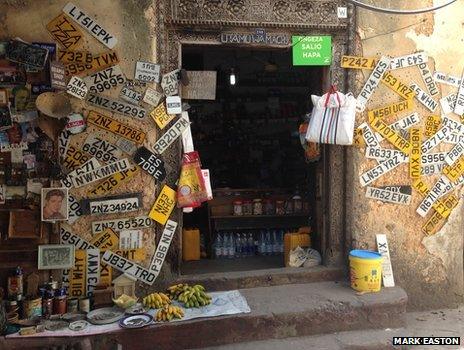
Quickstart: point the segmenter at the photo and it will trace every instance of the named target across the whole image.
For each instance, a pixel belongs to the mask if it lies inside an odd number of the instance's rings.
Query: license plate
[[[28,143],[26,142],[21,142],[17,143],[13,143],[15,144],[7,143],[0,143],[0,151],[3,152],[9,152],[17,150],[21,151],[29,149],[28,148]]]
[[[83,215],[83,213],[79,203],[75,198],[74,196],[70,195],[69,194],[68,203],[68,220],[67,220],[69,224],[73,224],[77,219]]]
[[[422,165],[442,164],[445,163],[445,158],[448,153],[446,152],[437,152],[435,153],[423,154],[421,158],[421,161]]]
[[[17,40],[11,40],[8,44],[6,50],[6,58],[11,61],[25,65],[28,65],[38,69],[42,69],[44,67],[48,57],[49,52],[47,49],[43,48]]]
[[[77,250],[83,250],[95,248],[91,243],[87,241],[73,233],[63,227],[60,227],[60,243],[63,244],[71,244],[75,246]]]
[[[130,179],[136,174],[138,170],[138,166],[134,166],[129,169],[117,173],[109,177],[100,183],[93,189],[88,192],[88,196],[93,196],[104,195],[113,191],[117,188],[123,183],[128,181]]]
[[[367,186],[366,191],[366,197],[372,199],[380,200],[380,201],[392,203],[404,205],[409,205],[411,201],[412,196],[393,191],[383,189]]]
[[[413,100],[409,99],[380,108],[368,111],[368,117],[371,118],[385,118],[398,113],[403,112],[409,111],[413,109],[414,105]]]
[[[156,275],[143,267],[136,264],[128,260],[123,257],[116,254],[109,250],[108,250],[102,255],[101,261],[117,269],[122,272],[127,274],[137,279],[142,281],[147,284],[152,285],[156,277]]]
[[[142,99],[142,94],[125,86],[121,89],[119,96],[121,99],[131,104],[135,105],[139,105],[139,103]]]
[[[149,62],[139,61],[136,62],[135,74],[134,78],[139,81],[146,82],[159,83],[160,81],[160,65]]]
[[[100,249],[89,249],[86,251],[87,259],[87,271],[86,275],[87,287],[87,295],[89,296],[93,295],[93,291],[99,283],[100,279]]]
[[[155,221],[163,225],[167,222],[169,217],[175,206],[176,202],[177,193],[172,189],[166,185],[164,185],[162,190],[155,202],[148,216]]]
[[[423,52],[419,52],[413,54],[397,57],[392,59],[391,62],[391,69],[397,69],[404,68],[425,63],[428,61],[428,55]]]
[[[437,212],[436,211],[422,227],[422,230],[426,236],[430,236],[434,234],[445,224],[446,220]]]
[[[115,65],[94,73],[88,76],[83,79],[88,88],[91,93],[101,93],[107,90],[109,90],[125,83],[126,79],[119,65]]]
[[[366,158],[371,159],[375,159],[379,161],[385,161],[395,156],[402,158],[405,156],[403,152],[397,150],[381,148],[379,147],[366,147],[366,152],[365,154]]]
[[[101,114],[94,111],[90,111],[87,118],[87,122],[103,129],[107,131],[111,132],[131,141],[141,144],[144,140],[147,134],[139,130],[133,128],[116,120]]]
[[[143,247],[138,249],[114,250],[115,254],[116,254],[122,257],[131,261],[139,262],[143,262],[145,259],[146,255],[146,251]]]
[[[456,187],[461,186],[464,182],[464,175],[462,175],[454,182],[449,181],[443,192],[442,191],[441,196],[444,196],[454,190]],[[445,179],[447,179],[446,176]]]
[[[138,194],[127,194],[123,195],[119,195],[106,197],[102,197],[90,199],[83,199],[81,202],[81,206],[83,210],[84,214],[96,215],[100,214],[121,213],[135,211],[141,208],[142,206],[141,196]]]
[[[390,124],[390,127],[395,130],[398,131],[402,130],[406,130],[420,122],[420,119],[418,113],[412,113],[412,114],[405,117],[401,119],[394,123]]]
[[[166,256],[169,250],[170,245],[173,239],[178,224],[174,221],[168,220],[164,229],[154,255],[150,264],[149,270],[155,274],[154,280],[158,276],[160,272]]]
[[[156,123],[161,130],[168,125],[170,121],[172,121],[175,117],[175,115],[171,115],[167,114],[167,113],[164,103],[160,103],[150,114],[150,115]]]
[[[159,138],[153,147],[156,153],[161,154],[175,141],[190,124],[184,115],[178,120],[176,121],[172,127]]]
[[[406,140],[398,134],[391,128],[381,120],[378,118],[371,118],[370,121],[371,126],[397,148],[407,155],[411,152],[411,144]]]
[[[452,165],[451,166],[449,165],[445,166],[443,170],[443,174],[452,182],[457,181],[460,176],[464,174],[464,156],[460,156],[462,157]]]
[[[378,140],[369,126],[366,122],[363,122],[359,127],[359,128],[362,132],[362,134],[365,144],[369,147],[375,148],[379,148],[380,146],[379,142]]]
[[[67,86],[67,80],[65,76],[65,69],[63,64],[57,61],[52,61],[50,64],[50,82],[51,86],[53,89],[62,90],[66,90]]]
[[[143,98],[143,101],[146,103],[156,107],[160,103],[161,99],[163,96],[163,94],[156,91],[155,89],[148,87],[145,92],[145,94]]]
[[[461,143],[456,144],[453,148],[447,155],[445,159],[445,161],[448,165],[452,165],[454,163],[463,155],[464,155],[464,142],[459,142]]]
[[[384,175],[398,166],[402,163],[402,157],[395,156],[381,163],[375,167],[362,174],[360,177],[360,182],[362,187],[363,187],[369,184]]]
[[[413,194],[412,193],[412,187],[408,185],[388,185],[386,186],[379,186],[378,188],[385,190],[387,190],[404,194],[409,195]]]
[[[417,128],[411,128],[410,133],[411,153],[410,151],[409,173],[411,178],[414,179],[420,178],[421,174],[421,129]]]
[[[457,96],[456,105],[455,103],[454,113],[458,114],[456,115],[460,115],[464,114],[464,73],[463,75],[461,78],[461,79]]]
[[[453,94],[448,95],[440,99],[439,102],[441,106],[443,114],[448,114],[452,113],[455,107],[456,102],[457,98],[457,94],[453,93]]]
[[[116,146],[122,151],[130,155],[132,155],[137,149],[136,145],[133,142],[123,138],[118,138],[118,140],[116,142]]]
[[[382,273],[383,283],[384,287],[394,287],[395,285],[392,268],[387,238],[385,234],[376,234],[377,250],[381,254],[382,258]]]
[[[443,125],[432,137],[423,142],[421,150],[423,154],[425,154],[429,152],[439,144],[445,140],[451,133],[452,129],[449,126]]]
[[[434,100],[431,96],[421,89],[417,84],[411,82],[410,86],[416,93],[416,99],[422,104],[430,111],[434,113],[438,106],[438,102]]]
[[[97,159],[103,162],[115,162],[119,159],[123,157],[122,152],[114,145],[96,135],[92,133],[88,136],[83,145],[82,150],[93,156]]]
[[[376,59],[372,58],[367,58],[355,56],[349,56],[343,55],[341,58],[341,67],[344,68],[362,69],[366,69],[373,70],[376,64]]]
[[[117,44],[117,40],[108,30],[104,29],[102,25],[97,23],[94,18],[93,18],[88,15],[82,10],[71,3],[67,3],[63,9],[63,13],[67,15],[83,28],[90,34],[107,47],[111,49]]]
[[[91,158],[73,146],[69,146],[67,151],[66,152],[63,162],[63,166],[70,170],[74,170],[79,167],[81,166]]]
[[[140,119],[144,118],[146,114],[146,110],[140,107],[132,105],[127,103],[112,99],[106,97],[101,95],[96,95],[90,92],[86,101],[90,104],[125,116],[131,117],[135,117]]]
[[[166,99],[166,109],[167,113],[172,115],[181,114],[182,112],[182,105],[181,98],[178,96],[167,96]]]
[[[426,118],[425,127],[425,133],[424,133],[426,137],[431,137],[439,130],[441,122],[441,117],[437,115],[431,115]]]
[[[63,64],[76,63],[88,63],[86,64],[92,63],[93,59],[92,55],[90,52],[86,51],[76,51],[65,49],[66,50],[58,49],[57,56],[59,61],[63,63]]]
[[[420,72],[423,80],[430,95],[434,96],[439,94],[439,90],[433,78],[430,70],[427,64],[428,63],[420,63],[418,66]]]
[[[444,143],[452,144],[456,145],[455,144],[462,142],[464,142],[464,135],[460,135],[455,133],[451,133],[444,141]]]
[[[164,75],[161,82],[161,86],[163,90],[165,95],[168,96],[177,95],[178,93],[178,87],[179,79],[178,77],[180,70],[178,69],[175,70],[170,72]]]
[[[127,230],[144,228],[148,228],[154,226],[154,221],[147,216],[137,216],[137,217],[118,219],[102,221],[98,221],[92,222],[92,233],[95,234],[101,232],[106,228],[110,228],[115,231]]]
[[[100,284],[103,286],[110,287],[112,284],[112,267],[108,265],[101,261],[101,258],[100,261]]]
[[[445,116],[443,116],[443,125],[446,126],[450,127],[453,133],[456,133],[460,135],[464,135],[464,124],[461,123]]]
[[[73,188],[72,177],[76,176],[76,175],[91,171],[101,166],[101,165],[96,158],[92,158],[86,162],[80,167],[74,170],[68,174],[65,178],[61,180],[61,186],[69,189]]]
[[[363,87],[357,99],[357,111],[360,112],[364,111],[365,108],[368,101],[377,87],[385,72],[389,69],[391,60],[390,57],[382,56],[374,68],[374,69],[366,82]]]
[[[86,294],[86,286],[85,273],[87,269],[86,266],[87,259],[85,250],[75,250],[75,263],[74,268],[70,269],[69,276],[69,288],[68,292],[70,297],[84,297]]]
[[[421,170],[421,176],[430,176],[438,174],[440,174],[443,170],[446,164],[444,163],[436,163],[438,164],[434,164],[422,165]]]
[[[102,251],[105,251],[109,249],[117,248],[119,244],[119,238],[114,231],[109,228],[107,228],[102,232],[94,236],[90,242],[96,247]]]
[[[119,234],[119,249],[124,249],[122,250],[131,249],[138,249],[142,247],[142,231],[140,230],[122,230]]]
[[[160,182],[164,180],[166,176],[166,171],[164,166],[164,162],[161,158],[150,151],[146,147],[141,147],[134,153],[133,158],[134,160],[141,168],[147,172],[158,181]]]
[[[100,70],[107,68],[119,63],[119,59],[117,53],[113,51],[109,51],[92,57],[92,63],[81,63],[75,62],[67,64],[65,68],[66,75],[77,75],[81,76],[84,75],[88,75]]]
[[[48,23],[46,27],[54,39],[61,44],[64,48],[72,50],[78,47],[83,42],[82,37],[82,33],[76,25],[64,14],[61,14]]]
[[[110,163],[86,173],[81,174],[76,176],[71,179],[75,187],[78,188],[108,177],[116,173],[129,169],[130,165],[128,159],[124,158],[116,162]]]
[[[84,81],[80,78],[76,76],[73,76],[70,80],[67,86],[67,93],[82,100],[86,98],[85,97],[88,91],[88,89]]]
[[[427,194],[416,210],[416,211],[420,216],[425,217],[433,206],[438,200],[440,197],[441,191],[442,193],[446,186],[446,183],[441,177],[435,184],[432,188],[433,189],[429,190]]]
[[[393,91],[406,100],[414,98],[415,94],[415,92],[409,87],[404,83],[402,82],[397,78],[393,76],[390,72],[386,72],[383,76],[381,82]]]
[[[446,74],[442,72],[436,72],[438,71],[434,72],[433,77],[435,81],[440,83],[456,87],[459,87],[460,83],[461,79],[460,81],[459,77],[449,76]]]

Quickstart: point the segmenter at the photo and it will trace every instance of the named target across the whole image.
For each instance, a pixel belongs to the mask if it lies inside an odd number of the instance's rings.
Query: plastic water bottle
[[[215,247],[214,246],[215,251],[215,255],[217,259],[219,259],[223,257],[223,240],[222,235],[223,234],[219,233],[216,238]]]
[[[272,245],[271,238],[269,230],[266,231],[265,240],[265,254],[268,255],[272,254]]]
[[[272,245],[272,253],[275,255],[279,254],[279,245],[277,231],[275,230],[273,230],[272,235],[273,244]]]
[[[242,256],[243,242],[240,237],[240,234],[238,233],[236,234],[235,243],[235,258],[239,258]]]
[[[233,259],[235,255],[235,248],[234,237],[232,233],[231,232],[229,236],[228,253],[228,258]]]
[[[279,237],[279,251],[282,255],[284,252],[284,230],[280,230]]]
[[[255,254],[254,240],[253,237],[252,233],[250,233],[249,232],[247,241],[248,243],[248,255],[250,256],[254,256]]]
[[[259,247],[259,251],[260,255],[265,255],[266,253],[266,244],[264,231],[261,231],[260,236]]]

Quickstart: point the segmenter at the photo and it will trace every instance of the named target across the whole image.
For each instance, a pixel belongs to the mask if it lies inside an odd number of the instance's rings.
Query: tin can
[[[284,201],[280,200],[277,200],[276,203],[275,211],[276,215],[283,215],[285,214],[285,210]]]
[[[42,299],[40,298],[35,298],[37,299],[30,300],[26,300],[24,304],[25,314],[26,319],[31,319],[37,316],[41,316],[42,314]]]
[[[90,299],[88,298],[83,298],[79,299],[79,311],[88,313],[89,311],[90,313]]]
[[[71,298],[67,300],[67,312],[70,313],[77,312],[78,310],[78,299],[74,298]]]
[[[261,199],[258,198],[253,200],[253,215],[261,215],[263,214],[263,210],[262,203]]]
[[[237,200],[233,202],[233,212],[234,216],[239,216],[243,215],[243,211],[242,202],[241,200]]]
[[[46,299],[42,299],[42,315],[45,317],[50,317],[53,313],[53,298],[44,298]]]
[[[253,211],[253,205],[251,200],[245,200],[243,203],[243,214],[246,215],[252,215]]]
[[[66,295],[62,295],[64,296],[55,296],[53,300],[53,315],[58,314],[62,315],[62,314],[66,313],[67,299]]]

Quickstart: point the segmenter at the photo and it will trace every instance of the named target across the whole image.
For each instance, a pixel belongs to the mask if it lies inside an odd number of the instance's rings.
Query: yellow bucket
[[[380,254],[374,251],[362,250],[352,250],[349,255],[350,267],[350,275],[351,287],[355,290],[363,292],[378,292],[381,288],[381,266],[382,258]]]

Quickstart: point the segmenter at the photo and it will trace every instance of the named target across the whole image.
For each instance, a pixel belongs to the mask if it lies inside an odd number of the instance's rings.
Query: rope
[[[358,0],[346,0],[355,5],[369,10],[386,13],[396,14],[403,15],[418,14],[425,13],[437,10],[447,6],[457,1],[458,0],[449,0],[444,4],[422,9],[412,10],[398,10],[378,7],[373,5],[366,4]]]

